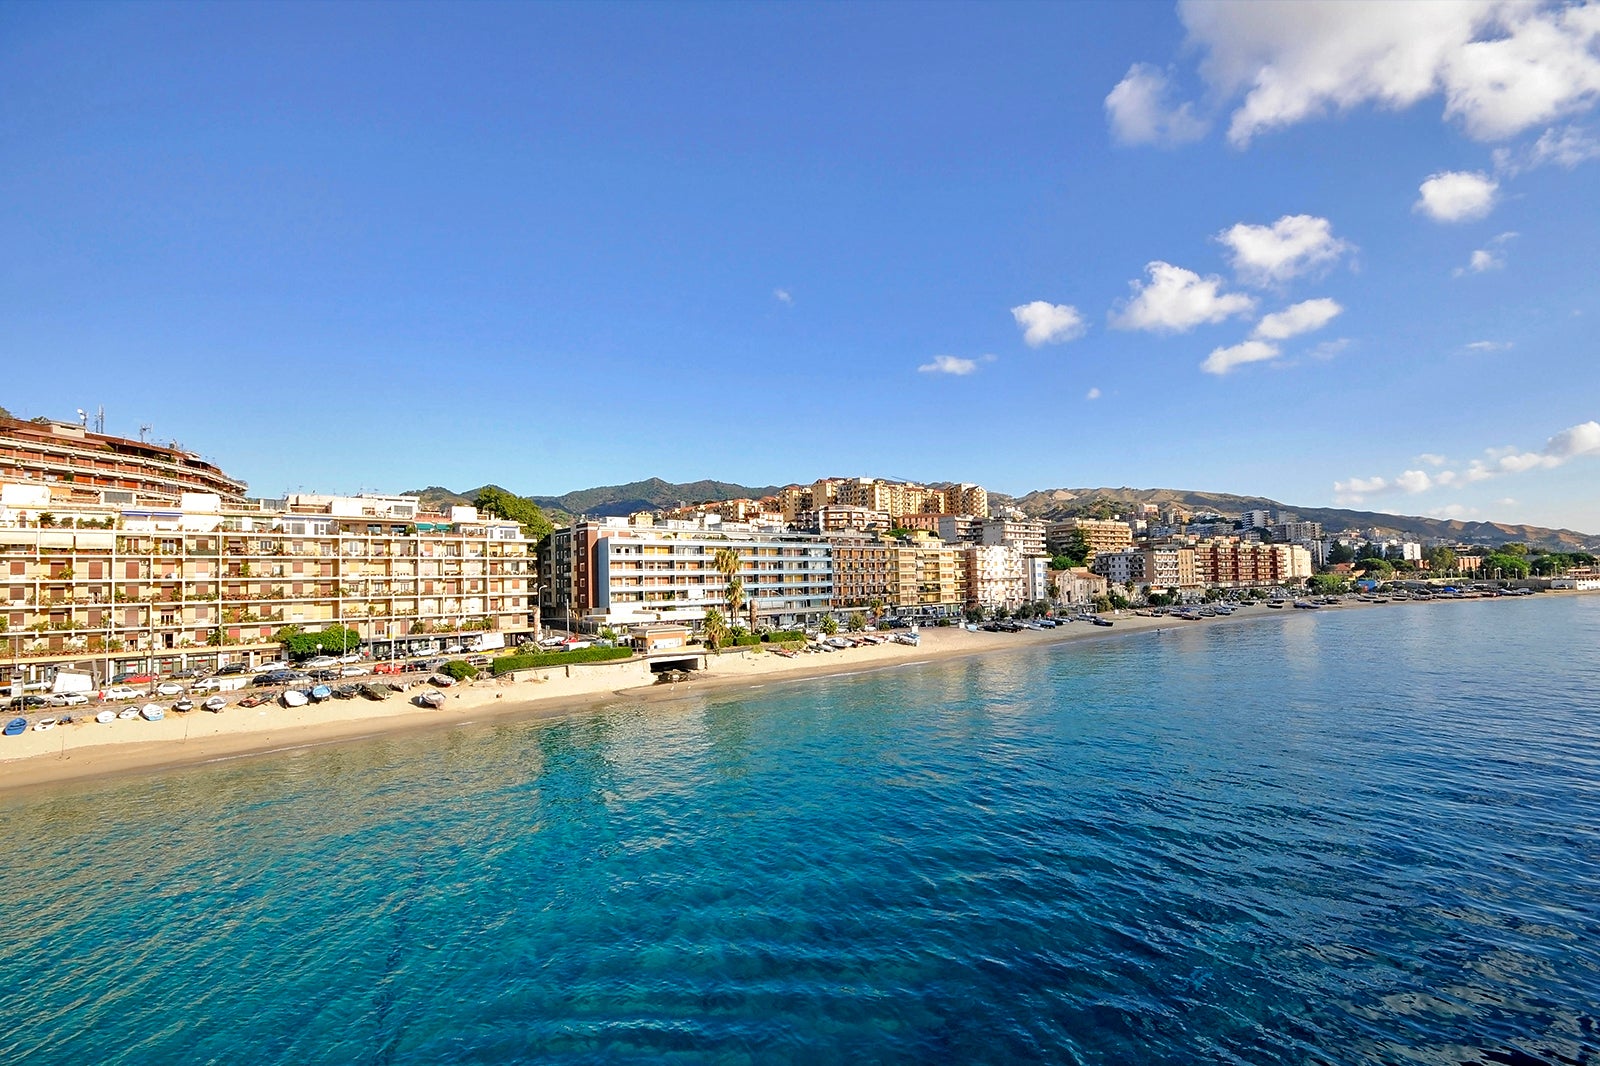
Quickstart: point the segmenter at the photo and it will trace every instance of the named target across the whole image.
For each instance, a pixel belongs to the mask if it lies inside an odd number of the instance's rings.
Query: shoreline
[[[1166,617],[1116,616],[1114,629],[1074,622],[1057,629],[1014,633],[973,633],[957,627],[923,629],[920,647],[888,643],[798,659],[734,650],[704,656],[708,669],[677,685],[652,684],[643,660],[554,668],[541,678],[483,680],[446,690],[446,706],[434,711],[402,699],[325,702],[291,710],[274,704],[252,709],[231,706],[220,715],[198,710],[152,723],[139,719],[102,724],[90,721],[1,739],[0,797],[45,790],[78,782],[164,772],[418,732],[495,723],[554,721],[623,701],[665,703],[746,685],[809,680],[982,656],[1004,651],[1127,637],[1133,634],[1297,616],[1293,608],[1272,610],[1256,604],[1234,615],[1195,622]],[[1338,611],[1417,606],[1410,602],[1385,604],[1353,602],[1322,609]]]

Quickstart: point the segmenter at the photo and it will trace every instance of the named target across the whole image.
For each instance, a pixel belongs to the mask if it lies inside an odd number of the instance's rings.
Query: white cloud
[[[1238,277],[1245,283],[1260,286],[1280,285],[1295,277],[1333,265],[1351,246],[1333,235],[1331,224],[1327,219],[1304,214],[1282,217],[1270,226],[1239,223],[1217,235],[1217,239],[1231,250],[1230,261]]]
[[[1071,305],[1059,305],[1040,300],[1011,308],[1011,312],[1018,326],[1024,328],[1024,342],[1034,348],[1050,343],[1063,343],[1081,337],[1087,329],[1087,324],[1078,310]]]
[[[1215,348],[1201,365],[1203,371],[1218,375],[1225,375],[1240,366],[1273,359],[1280,354],[1276,345],[1259,340],[1248,340],[1230,347]]]
[[[1477,509],[1458,503],[1440,506],[1430,509],[1426,512],[1427,516],[1439,519],[1459,519],[1474,516],[1478,513]]]
[[[1463,472],[1443,471],[1431,475],[1421,470],[1408,470],[1394,478],[1354,478],[1333,483],[1335,499],[1342,504],[1360,504],[1366,497],[1391,492],[1421,493],[1431,488],[1474,483],[1501,476],[1523,473],[1532,470],[1557,468],[1579,457],[1600,456],[1600,421],[1592,420],[1566,428],[1549,438],[1539,451],[1523,451],[1513,447],[1488,448],[1484,452],[1485,458],[1473,460]],[[1418,459],[1431,465],[1441,465],[1446,461],[1441,455],[1425,454]]]
[[[1514,346],[1512,342],[1483,340],[1465,344],[1466,350],[1481,352],[1496,352],[1509,350]]]
[[[1085,400],[1095,400],[1101,397],[1101,390],[1097,387],[1091,387],[1087,392],[1085,396]]]
[[[1437,467],[1443,466],[1449,461],[1446,457],[1442,455],[1434,453],[1424,453],[1416,457],[1417,461],[1427,465]]]
[[[1419,470],[1406,470],[1394,480],[1395,487],[1402,491],[1409,493],[1416,493],[1425,491],[1433,486],[1433,480],[1426,472]]]
[[[1320,329],[1342,312],[1343,308],[1335,301],[1329,298],[1318,298],[1294,304],[1281,311],[1265,315],[1253,330],[1252,337],[1270,340],[1283,340]]]
[[[1207,132],[1208,124],[1193,113],[1193,105],[1187,102],[1177,106],[1169,103],[1170,87],[1166,73],[1151,65],[1137,62],[1105,98],[1104,105],[1114,138],[1122,144],[1174,145],[1197,140]]]
[[[1531,148],[1527,165],[1533,167],[1552,163],[1570,170],[1585,161],[1600,156],[1600,142],[1585,129],[1575,126],[1568,126],[1558,131],[1553,128],[1545,131]]]
[[[1412,207],[1439,222],[1455,222],[1475,220],[1486,216],[1494,207],[1499,182],[1480,172],[1440,172],[1432,175],[1419,186],[1420,198]]]
[[[1493,156],[1496,170],[1511,178],[1526,171],[1552,164],[1570,170],[1590,159],[1600,157],[1600,142],[1584,127],[1569,125],[1564,127],[1546,129],[1533,144],[1519,148],[1503,147],[1495,150]]]
[[[1122,310],[1112,316],[1112,325],[1118,328],[1174,333],[1188,331],[1201,324],[1219,322],[1236,315],[1248,314],[1254,309],[1255,300],[1248,295],[1237,293],[1222,293],[1223,279],[1214,275],[1203,277],[1191,271],[1160,261],[1147,264],[1148,283],[1129,282],[1134,296]]]
[[[917,368],[919,372],[946,374],[960,376],[972,374],[978,369],[978,361],[971,359],[963,358],[947,355],[938,355],[931,362],[921,365]]]
[[[1399,111],[1435,95],[1443,96],[1445,117],[1459,121],[1478,140],[1502,140],[1589,107],[1600,93],[1600,57],[1593,46],[1600,37],[1600,8],[1593,4],[1557,5],[1480,0],[1404,3],[1380,0],[1279,4],[1234,0],[1181,0],[1179,10],[1190,44],[1203,52],[1201,71],[1216,97],[1243,100],[1231,115],[1229,141],[1245,147],[1257,134],[1368,105]]]
[[[791,294],[788,290],[781,288],[775,288],[773,291],[773,298],[782,304],[792,306],[794,301]]]
[[[1453,276],[1459,277],[1469,273],[1480,273],[1503,268],[1504,264],[1504,259],[1488,249],[1477,249],[1472,252],[1467,266],[1456,268],[1453,272]]]
[[[1600,453],[1600,423],[1592,420],[1559,432],[1547,441],[1545,452],[1550,456],[1559,458],[1563,461],[1579,456]]]

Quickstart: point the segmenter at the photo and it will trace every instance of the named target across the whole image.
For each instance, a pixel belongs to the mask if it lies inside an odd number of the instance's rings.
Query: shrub
[[[441,672],[459,682],[476,678],[478,672],[477,668],[463,661],[457,660],[448,662],[441,668]]]
[[[762,642],[779,643],[794,642],[798,641],[803,642],[806,638],[803,631],[791,630],[787,631],[773,631],[761,634]]]
[[[515,671],[541,667],[558,666],[579,663],[618,660],[632,657],[633,653],[630,648],[596,647],[569,651],[556,651],[534,654],[503,657],[495,660],[492,669],[495,676]]]

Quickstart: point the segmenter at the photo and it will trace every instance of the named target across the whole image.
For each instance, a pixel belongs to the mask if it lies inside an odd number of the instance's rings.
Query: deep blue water
[[[1312,612],[839,678],[598,709],[561,722],[474,726],[0,800],[1,1063],[1011,1062],[1174,1063],[1600,1063],[1600,596]]]

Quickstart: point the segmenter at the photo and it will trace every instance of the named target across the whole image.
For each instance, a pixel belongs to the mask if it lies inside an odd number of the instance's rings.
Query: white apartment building
[[[1001,607],[1013,609],[1025,602],[1027,592],[1022,551],[1013,546],[966,544],[960,547],[966,572],[966,590],[968,606],[989,609]]]
[[[588,520],[555,532],[540,559],[541,602],[547,618],[561,618],[573,628],[623,627],[661,621],[698,626],[713,607],[727,615],[726,577],[715,564],[718,551],[727,547],[737,553],[745,600],[730,622],[744,626],[784,628],[813,624],[829,611],[834,591],[832,547],[818,535],[758,529],[731,523],[667,522],[641,527],[620,518]]]

